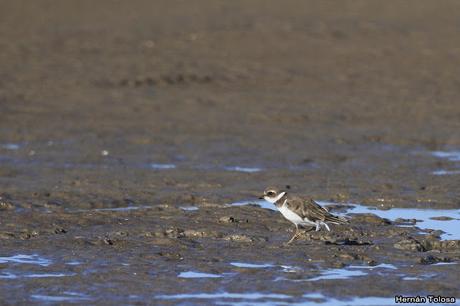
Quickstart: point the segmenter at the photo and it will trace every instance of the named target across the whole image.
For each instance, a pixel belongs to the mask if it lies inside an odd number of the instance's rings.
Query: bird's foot
[[[290,240],[284,244],[286,246],[290,244],[294,241],[299,237],[301,233],[299,231],[295,231],[297,232],[292,236]]]

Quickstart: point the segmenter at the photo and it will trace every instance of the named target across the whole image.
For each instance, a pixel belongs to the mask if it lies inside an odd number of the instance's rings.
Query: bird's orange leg
[[[295,224],[296,228],[296,230],[293,236],[292,237],[286,244],[289,244],[293,242],[299,235],[300,234],[299,229],[297,224]]]

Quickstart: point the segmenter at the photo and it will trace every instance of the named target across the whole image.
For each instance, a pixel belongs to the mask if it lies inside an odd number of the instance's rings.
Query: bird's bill
[[[264,196],[264,195],[263,195],[258,198],[262,200],[265,199]]]

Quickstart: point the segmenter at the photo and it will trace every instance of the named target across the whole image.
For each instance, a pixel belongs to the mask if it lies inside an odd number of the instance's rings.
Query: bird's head
[[[260,199],[264,199],[269,202],[274,203],[278,201],[280,199],[287,194],[286,192],[273,187],[268,187],[270,188],[265,189],[264,193],[260,198]]]

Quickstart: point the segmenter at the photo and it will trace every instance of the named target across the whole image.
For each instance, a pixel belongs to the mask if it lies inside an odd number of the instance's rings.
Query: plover
[[[263,196],[259,197],[274,204],[284,217],[293,223],[296,227],[295,233],[287,243],[288,245],[297,238],[300,233],[299,230],[299,226],[304,227],[315,227],[316,231],[319,231],[324,226],[329,232],[330,229],[327,223],[338,224],[344,224],[349,222],[345,218],[339,217],[332,214],[325,208],[321,206],[312,199],[308,200],[293,196],[288,196],[287,192],[270,187],[265,190]]]

